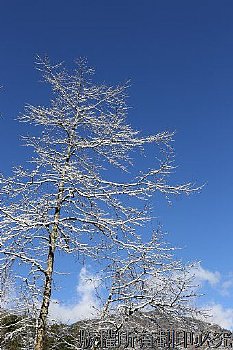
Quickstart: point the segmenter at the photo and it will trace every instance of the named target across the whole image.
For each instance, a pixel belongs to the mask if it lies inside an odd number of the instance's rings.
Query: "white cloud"
[[[199,284],[204,283],[202,282],[207,282],[212,286],[214,286],[220,282],[221,277],[220,273],[216,271],[214,272],[208,270],[203,268],[200,263],[198,263],[192,272],[194,273],[196,282]]]
[[[95,291],[99,284],[98,278],[87,271],[85,267],[80,270],[77,288],[78,303],[66,304],[61,303],[57,300],[53,300],[50,307],[50,311],[49,315],[50,319],[58,322],[69,323],[73,323],[79,320],[95,318],[98,314],[99,304]],[[226,329],[233,330],[233,308],[225,308],[219,303],[214,303],[214,302],[206,305],[203,309],[208,310],[211,317],[208,319],[205,318],[204,320],[212,323],[217,324]],[[213,272],[203,268],[200,264],[198,264],[193,271],[197,283],[201,284],[205,282],[209,283],[212,287],[219,286],[222,277],[218,271]],[[221,284],[221,290],[227,292],[232,285],[232,280],[227,280]]]
[[[215,291],[218,291],[222,296],[226,297],[231,295],[231,292],[233,288],[233,274],[231,273],[228,274],[228,277],[224,276],[220,276],[222,275],[217,271],[214,272],[203,268],[199,262],[192,270],[191,273],[193,273],[195,276],[196,283],[202,286],[202,284],[206,282],[210,284],[211,287],[215,287]]]
[[[207,320],[212,323],[217,324],[224,328],[232,331],[233,329],[233,308],[225,308],[220,304],[216,303],[212,303],[207,305],[206,306],[204,309],[208,310],[211,317]]]
[[[192,271],[195,276],[196,281],[201,287],[204,282],[208,282],[213,289],[214,286],[215,291],[218,291],[221,295],[226,296],[230,296],[230,290],[233,286],[233,277],[226,279],[217,271],[211,271],[206,269],[202,267],[199,262]],[[225,307],[218,302],[209,302],[202,308],[207,311],[210,316],[206,319],[207,318],[203,318],[203,320],[221,326],[221,327],[233,331],[233,308]]]
[[[99,283],[98,278],[87,271],[85,267],[83,267],[80,272],[79,277],[77,288],[77,293],[79,301],[73,304],[63,304],[56,300],[52,300],[50,305],[49,316],[50,320],[66,323],[73,323],[79,320],[95,318],[93,317],[97,316],[98,302],[95,291]]]
[[[222,283],[220,293],[224,296],[230,296],[230,290],[233,286],[233,279],[229,279],[227,280]]]

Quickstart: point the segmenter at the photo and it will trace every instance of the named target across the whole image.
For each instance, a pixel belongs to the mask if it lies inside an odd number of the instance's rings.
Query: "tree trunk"
[[[54,258],[55,244],[53,244],[53,242],[55,243],[54,237],[54,234],[50,234],[50,245],[47,262],[47,268],[44,287],[43,298],[39,316],[37,322],[36,332],[35,343],[35,350],[42,350],[44,349],[44,345],[47,319],[49,306],[50,302],[51,294],[52,276],[53,272]]]
[[[45,337],[46,333],[46,327],[49,307],[51,298],[52,282],[54,266],[54,261],[56,245],[56,242],[58,234],[58,223],[59,221],[61,208],[64,189],[64,183],[63,181],[59,187],[57,202],[57,206],[55,210],[54,219],[54,225],[50,233],[49,240],[49,249],[47,259],[47,267],[45,277],[43,296],[42,302],[39,315],[37,320],[35,341],[34,350],[44,350]]]

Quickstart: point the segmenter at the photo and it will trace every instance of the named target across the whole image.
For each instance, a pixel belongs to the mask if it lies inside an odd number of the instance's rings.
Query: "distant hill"
[[[192,318],[175,318],[170,315],[160,314],[153,312],[139,313],[123,319],[119,316],[111,316],[107,321],[101,321],[98,319],[82,321],[77,322],[71,325],[55,324],[49,326],[45,350],[52,350],[104,349],[108,350],[119,349],[186,349],[206,349],[210,348],[227,349],[231,349],[233,345],[232,336],[229,331],[218,326]],[[34,325],[33,321],[26,318],[2,312],[0,326],[0,350],[33,350]]]

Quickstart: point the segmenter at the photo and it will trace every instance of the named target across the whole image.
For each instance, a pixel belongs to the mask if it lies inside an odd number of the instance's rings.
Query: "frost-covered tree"
[[[127,110],[126,99],[127,85],[111,86],[95,84],[92,80],[93,70],[87,67],[85,60],[79,60],[73,73],[69,73],[62,65],[52,65],[47,58],[38,60],[38,68],[42,72],[44,79],[52,88],[53,96],[48,106],[27,106],[24,114],[19,117],[20,121],[38,126],[37,134],[33,137],[24,137],[24,143],[33,149],[34,155],[30,160],[28,169],[21,167],[15,168],[12,177],[1,176],[0,203],[0,256],[2,264],[1,271],[3,280],[9,270],[14,272],[18,281],[15,285],[16,290],[20,288],[24,291],[24,300],[30,301],[29,310],[37,321],[35,335],[34,350],[43,350],[53,285],[56,257],[59,252],[75,254],[102,262],[101,268],[106,270],[108,294],[102,314],[103,317],[114,305],[128,314],[153,306],[163,305],[178,312],[184,308],[184,301],[186,294],[186,287],[179,276],[171,273],[182,268],[171,261],[164,265],[164,258],[169,258],[169,252],[159,250],[154,236],[150,242],[140,237],[144,226],[152,218],[148,205],[150,197],[159,192],[168,195],[188,194],[194,191],[190,183],[175,185],[168,183],[169,175],[173,170],[173,153],[171,145],[174,133],[164,132],[143,136],[126,123]],[[146,160],[147,168],[137,161],[138,156]]]
[[[184,317],[191,316],[193,311],[199,312],[192,305],[193,299],[196,295],[196,287],[194,281],[196,263],[184,265],[174,257],[174,248],[166,245],[159,232],[155,232],[150,242],[140,242],[139,240],[127,248],[126,254],[122,254],[121,260],[118,255],[110,257],[111,264],[103,274],[103,278],[107,287],[108,293],[108,297],[105,302],[102,312],[103,321],[106,317],[106,313],[111,315],[113,309],[118,309],[118,314],[129,320],[129,317],[139,311],[155,311],[156,316],[163,315],[181,319]]]

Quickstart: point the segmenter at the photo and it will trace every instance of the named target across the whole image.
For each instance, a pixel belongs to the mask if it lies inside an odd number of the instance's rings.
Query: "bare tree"
[[[107,286],[108,296],[102,311],[102,319],[106,319],[106,313],[111,315],[113,310],[115,310],[129,321],[130,316],[140,311],[150,311],[155,310],[155,314],[170,316],[181,319],[198,313],[193,304],[195,297],[197,297],[197,286],[194,282],[196,264],[194,263],[185,265],[174,257],[174,248],[165,244],[160,232],[154,232],[152,239],[148,242],[138,241],[127,248],[126,254],[121,254],[121,260],[116,253],[109,259],[111,263],[103,273],[103,277]]]
[[[47,58],[38,61],[38,67],[47,83],[52,87],[53,96],[48,107],[27,105],[25,113],[18,119],[39,127],[36,137],[24,137],[24,143],[32,148],[34,153],[26,170],[22,167],[15,168],[12,177],[1,176],[0,223],[1,236],[0,255],[2,262],[2,277],[8,268],[14,268],[22,283],[29,293],[37,321],[34,349],[43,350],[54,275],[54,264],[59,250],[69,254],[77,253],[82,256],[105,261],[106,267],[113,256],[118,256],[113,263],[115,271],[111,276],[112,280],[109,297],[104,309],[103,314],[107,311],[110,298],[119,302],[124,301],[124,306],[128,313],[144,308],[148,305],[162,304],[157,298],[163,298],[164,279],[155,300],[153,280],[161,267],[153,265],[155,251],[154,240],[147,244],[140,240],[140,230],[152,218],[147,204],[152,194],[160,192],[164,194],[188,194],[194,191],[192,184],[171,185],[168,181],[168,176],[173,170],[173,151],[171,145],[174,133],[164,132],[148,136],[142,136],[125,122],[127,112],[126,97],[127,84],[116,86],[96,85],[91,79],[94,70],[87,67],[85,60],[79,60],[73,73],[69,73],[61,64],[53,66]],[[170,283],[171,295],[167,296],[166,303],[178,308],[178,301],[184,297],[180,282],[175,284],[178,289],[173,291],[173,283]],[[146,155],[150,151],[151,168],[137,170],[137,157]],[[138,302],[130,309],[132,305],[131,295]],[[127,251],[123,264],[118,263]],[[170,270],[174,270],[177,266],[170,264]],[[145,283],[144,276],[151,278]]]

